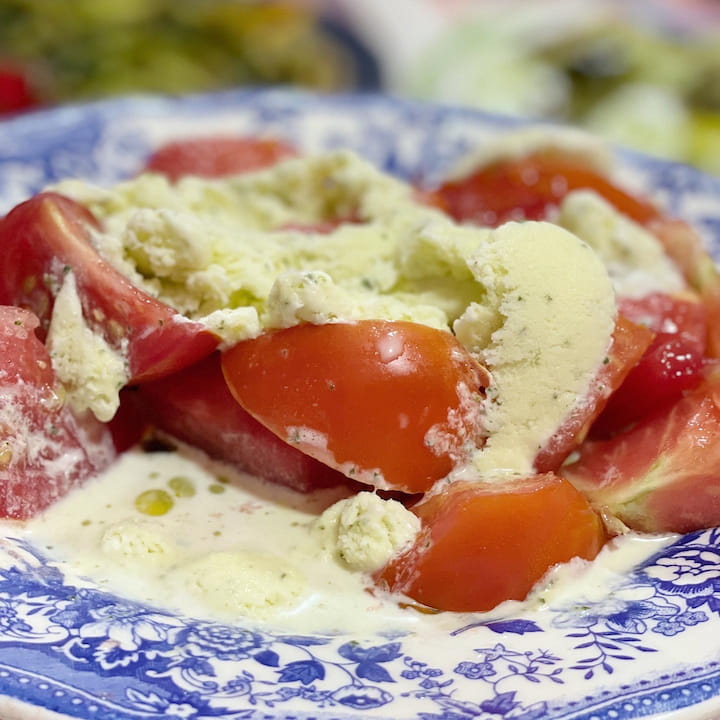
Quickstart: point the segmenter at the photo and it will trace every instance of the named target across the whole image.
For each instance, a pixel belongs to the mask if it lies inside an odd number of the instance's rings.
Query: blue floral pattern
[[[720,529],[687,534],[638,566],[601,600],[576,599],[500,618],[458,617],[456,629],[449,633],[363,636],[287,634],[184,617],[114,596],[88,582],[68,579],[44,553],[18,537],[0,539],[0,695],[24,702],[30,719],[36,706],[84,720],[316,718],[346,720],[362,717],[429,720],[629,720],[687,708],[720,708],[720,649],[710,640],[720,634]],[[3,123],[0,139],[0,212],[52,182],[72,173],[102,184],[136,173],[150,149],[162,139],[226,131],[277,133],[306,149],[352,147],[394,173],[417,180],[436,179],[472,146],[516,122],[468,110],[438,107],[380,97],[324,97],[280,91],[250,91],[186,98],[135,98],[46,111]],[[678,165],[625,153],[622,162],[630,177],[667,202],[672,211],[694,221],[714,249],[720,249],[720,181]]]

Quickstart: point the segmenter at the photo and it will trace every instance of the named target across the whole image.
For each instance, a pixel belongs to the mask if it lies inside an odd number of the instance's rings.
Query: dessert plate
[[[698,720],[720,715],[720,528],[684,535],[622,573],[612,587],[585,596],[583,586],[540,607],[512,605],[499,615],[460,616],[449,631],[430,630],[404,634],[290,634],[271,628],[245,627],[182,616],[115,596],[85,580],[66,576],[46,551],[34,546],[6,523],[0,538],[0,716],[5,720],[55,718],[106,720],[283,718],[341,720],[371,717],[386,720],[629,720],[639,718]],[[229,133],[279,135],[307,151],[342,147],[354,149],[385,169],[415,181],[442,177],[468,150],[520,121],[470,111],[375,96],[319,96],[283,90],[257,90],[178,98],[138,97],[44,111],[3,122],[0,132],[0,213],[55,180],[74,175],[103,185],[134,174],[157,143],[181,137]],[[620,177],[695,224],[720,258],[720,181],[683,166],[620,151]]]

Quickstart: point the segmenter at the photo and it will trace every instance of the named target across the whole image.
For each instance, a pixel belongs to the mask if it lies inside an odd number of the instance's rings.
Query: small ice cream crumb
[[[412,543],[420,528],[420,520],[400,503],[394,500],[384,500],[372,492],[361,492],[353,497],[339,501],[327,509],[315,523],[314,530],[320,534],[323,547],[342,565],[354,571],[372,572],[385,565],[393,555]]]
[[[177,547],[172,539],[165,533],[160,525],[151,521],[128,518],[114,523],[105,530],[101,539],[101,548],[103,553],[118,561],[138,561],[144,563],[171,565],[176,559]]]
[[[272,554],[239,550],[210,553],[176,568],[167,576],[173,585],[178,585],[178,592],[186,591],[201,600],[209,607],[223,614],[261,619],[271,617],[277,613],[293,608],[302,600],[306,592],[306,580],[303,574],[283,559]]]

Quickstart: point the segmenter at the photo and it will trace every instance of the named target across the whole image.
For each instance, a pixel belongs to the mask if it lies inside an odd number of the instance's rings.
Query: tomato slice
[[[297,326],[272,332],[234,346],[223,354],[222,367],[231,390],[238,402],[270,430],[308,454],[359,481],[385,488],[422,493],[447,474],[482,441],[479,395],[487,384],[487,374],[451,334],[415,323],[367,320],[354,323]]]
[[[550,210],[559,205],[567,193],[582,188],[594,190],[621,212],[642,225],[659,216],[659,211],[650,203],[634,196],[617,187],[601,174],[583,163],[581,159],[556,151],[538,151],[522,157],[503,160],[483,167],[464,178],[447,182],[435,189],[434,204],[444,208],[456,220],[473,222],[487,226],[496,226],[511,220],[541,220],[546,218]]]
[[[569,454],[582,443],[596,419],[601,413],[614,392],[623,382],[646,351],[655,335],[650,329],[632,322],[620,314],[617,319],[607,359],[601,367],[582,401],[577,404],[565,421],[537,455],[534,465],[536,472],[541,473],[556,471]]]
[[[16,307],[0,306],[0,516],[24,520],[44,509],[88,478],[107,467],[115,456],[112,440],[106,427],[89,414],[77,415],[62,401],[57,389],[49,353],[34,333],[40,322],[32,313]]]
[[[316,489],[350,484],[343,475],[284,442],[247,413],[232,397],[222,373],[219,353],[214,353],[199,363],[167,377],[144,384],[137,389],[138,403],[157,427],[174,436],[241,470],[301,492],[309,492]]]
[[[422,529],[413,546],[390,562],[377,576],[377,582],[395,592],[403,593],[417,601],[434,608],[455,611],[486,611],[506,600],[522,600],[552,566],[577,557],[593,559],[607,539],[602,522],[582,495],[563,479],[553,474],[544,474],[528,478],[503,482],[455,482],[428,496],[411,509],[422,521]]]
[[[71,200],[53,193],[43,193],[19,205],[0,221],[0,246],[3,256],[3,271],[0,275],[0,302],[29,308],[40,318],[42,336],[50,320],[55,294],[61,286],[66,271],[73,270],[87,325],[104,336],[111,346],[127,352],[131,382],[139,382],[164,375],[191,364],[214,350],[220,340],[199,323],[187,320],[170,307],[137,288],[98,254],[89,242],[90,228],[97,226],[95,219],[85,208]]]
[[[610,398],[604,410],[593,426],[591,435],[596,438],[608,437],[662,407],[678,400],[685,392],[701,382],[706,344],[706,308],[696,295],[689,293],[680,296],[655,293],[639,299],[623,299],[619,301],[620,311],[629,318],[648,327],[655,332],[655,337],[637,364]]]
[[[720,525],[720,369],[716,366],[709,371],[707,379],[674,404],[651,415],[632,428],[609,439],[583,443],[578,461],[563,467],[562,474],[590,498],[594,505],[619,518],[632,529],[647,532],[684,532]]]
[[[270,166],[283,159],[297,155],[296,151],[291,145],[276,139],[248,137],[230,137],[217,136],[205,138],[195,138],[171,142],[161,147],[148,159],[145,170],[165,174],[170,180],[175,181],[186,175],[195,175],[205,177],[217,177],[255,170]]]

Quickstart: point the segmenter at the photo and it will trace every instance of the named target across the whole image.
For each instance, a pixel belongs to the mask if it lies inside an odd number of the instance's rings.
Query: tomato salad
[[[99,250],[94,236],[104,223],[81,203],[57,192],[45,192],[16,207],[0,222],[3,268],[0,284],[0,343],[2,350],[0,437],[0,515],[28,519],[112,463],[116,456],[156,431],[180,439],[233,466],[302,492],[344,484],[350,493],[369,488],[402,501],[422,522],[418,537],[373,574],[377,585],[439,610],[483,611],[509,599],[523,599],[549,568],[575,557],[593,559],[611,536],[621,531],[682,532],[720,524],[720,369],[720,278],[698,235],[687,224],[619,186],[585,159],[556,147],[541,148],[484,163],[434,188],[415,191],[415,201],[464,225],[501,229],[508,220],[555,222],[566,198],[577,191],[591,192],[635,230],[651,236],[678,279],[671,287],[618,296],[607,351],[578,399],[536,453],[530,472],[489,475],[474,470],[472,459],[492,437],[484,418],[494,390],[493,368],[451,332],[423,322],[383,318],[305,320],[282,327],[259,328],[253,335],[232,343],[137,284]],[[68,399],[56,372],[58,353],[49,335],[66,276],[71,274],[83,339],[102,348],[97,357],[126,359],[116,381],[119,405],[80,409]],[[246,138],[212,138],[171,143],[149,159],[146,169],[176,183],[189,176],[220,177],[253,172],[301,155],[281,141]],[[337,228],[363,224],[362,208],[348,205],[320,219],[285,224],[297,233],[332,234]]]

